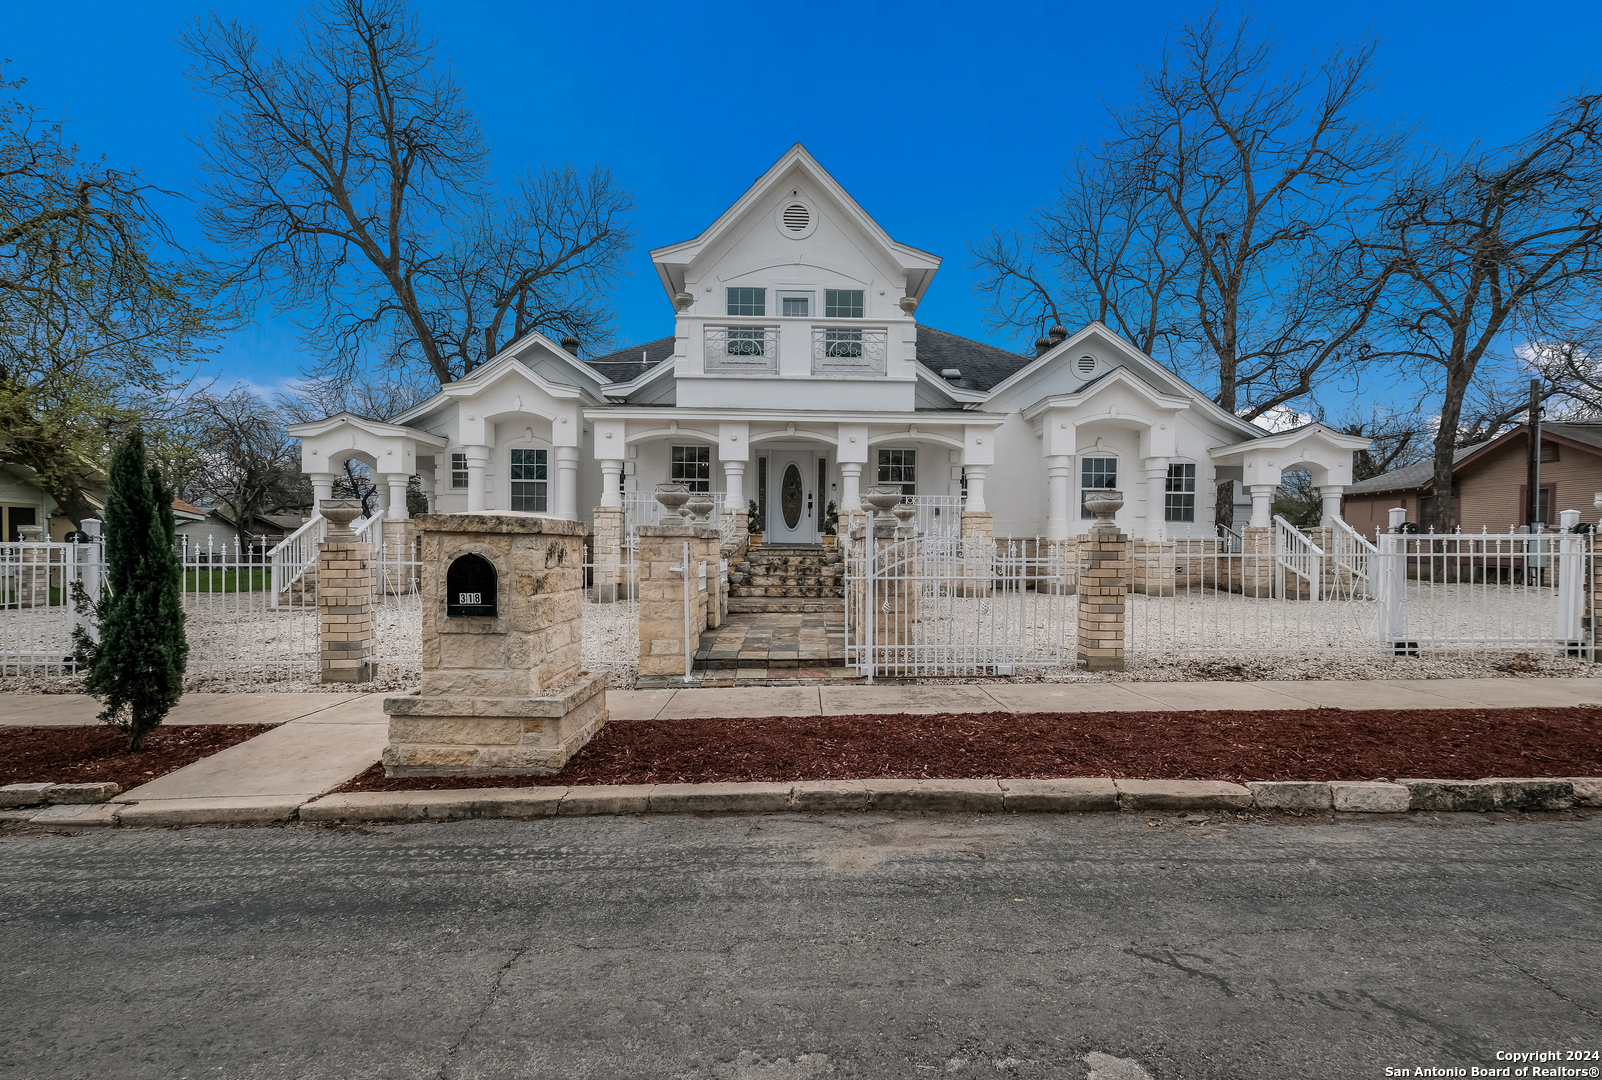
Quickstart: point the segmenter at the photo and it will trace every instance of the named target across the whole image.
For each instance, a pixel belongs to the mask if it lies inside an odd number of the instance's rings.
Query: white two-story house
[[[1236,523],[1268,525],[1270,500],[1284,469],[1309,469],[1331,516],[1350,477],[1352,451],[1367,443],[1316,424],[1276,435],[1241,420],[1097,322],[1071,332],[1058,328],[1032,353],[1019,355],[922,325],[916,314],[942,260],[891,238],[803,148],[797,144],[699,236],[650,252],[665,295],[663,337],[601,356],[587,356],[580,342],[531,334],[435,396],[385,423],[346,414],[289,429],[302,440],[304,468],[325,499],[345,458],[364,460],[387,494],[386,515],[405,516],[405,484],[415,473],[439,512],[511,509],[592,521],[597,505],[648,516],[655,484],[677,480],[713,494],[727,511],[756,502],[769,542],[815,544],[831,504],[851,511],[869,486],[896,485],[919,506],[919,528],[955,534],[964,511],[996,536],[1063,538],[1086,530],[1083,490],[1116,486],[1126,494],[1118,519],[1125,531],[1148,540],[1213,536],[1218,485],[1231,480],[1243,506]]]

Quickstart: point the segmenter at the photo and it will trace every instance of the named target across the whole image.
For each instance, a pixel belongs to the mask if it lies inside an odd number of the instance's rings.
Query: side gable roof
[[[1426,461],[1387,472],[1347,487],[1344,494],[1359,495],[1416,490],[1427,491],[1433,488],[1433,461]],[[1548,438],[1602,455],[1602,423],[1572,422],[1551,422],[1542,424],[1541,431],[1543,442]],[[1454,451],[1453,457],[1454,469],[1472,466],[1509,442],[1524,436],[1528,425],[1519,424],[1501,435]]]
[[[916,355],[919,363],[939,376],[944,369],[955,368],[961,371],[960,378],[945,381],[956,388],[977,391],[987,391],[1030,364],[1033,358],[965,338],[920,323],[916,329]]]
[[[612,383],[622,383],[631,381],[673,356],[676,338],[671,335],[666,337],[621,349],[603,356],[592,358],[586,362]]]

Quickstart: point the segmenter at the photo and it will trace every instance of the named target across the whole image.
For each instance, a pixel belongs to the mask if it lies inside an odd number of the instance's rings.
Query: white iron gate
[[[846,661],[869,678],[1014,674],[1019,668],[1057,668],[1076,665],[1077,609],[1072,595],[1079,568],[1068,544],[1035,539],[977,543],[955,538],[915,537],[871,544],[864,554],[857,545],[846,561]]]
[[[286,569],[278,553],[235,543],[180,544],[181,589],[191,672],[223,671],[265,680],[318,679],[320,649],[315,560]]]

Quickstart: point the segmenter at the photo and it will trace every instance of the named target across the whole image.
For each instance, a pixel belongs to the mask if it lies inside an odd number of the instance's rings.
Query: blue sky
[[[1102,135],[1106,103],[1127,101],[1139,69],[1159,55],[1167,29],[1205,10],[1199,3],[762,5],[687,2],[628,4],[468,3],[427,0],[414,6],[462,80],[493,145],[493,172],[504,181],[541,160],[607,165],[635,196],[638,245],[615,299],[620,345],[670,333],[672,310],[650,268],[646,250],[696,235],[792,143],[802,141],[895,238],[946,259],[918,317],[940,328],[1014,348],[1018,343],[989,333],[966,253],[969,240],[1021,222],[1053,193],[1065,158]],[[1256,4],[1260,25],[1272,28],[1287,64],[1345,37],[1377,35],[1382,83],[1367,105],[1375,119],[1419,125],[1422,139],[1449,148],[1510,141],[1536,124],[1558,95],[1597,81],[1602,22],[1595,0],[1530,4],[1314,2]],[[188,140],[204,131],[208,104],[189,88],[174,36],[201,7],[183,3],[76,3],[68,32],[55,5],[10,1],[2,11],[10,76],[30,79],[22,94],[47,117],[65,119],[81,151],[142,172],[153,183],[181,193],[194,191],[196,151]],[[263,314],[229,337],[209,367],[220,377],[274,388],[292,377],[303,360],[292,324]],[[224,2],[215,10],[256,22],[268,39],[290,32],[300,5]],[[180,240],[200,246],[190,203],[173,200],[164,211]]]

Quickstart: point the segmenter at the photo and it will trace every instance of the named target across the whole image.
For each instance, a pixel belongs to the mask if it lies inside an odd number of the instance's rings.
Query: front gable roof
[[[693,239],[651,250],[650,254],[662,283],[670,298],[684,291],[684,271],[699,255],[739,228],[764,200],[798,173],[809,179],[841,212],[846,219],[880,247],[884,255],[907,272],[906,295],[920,300],[941,262],[940,257],[895,241],[798,142],[791,148],[704,231]]]
[[[318,421],[289,425],[285,430],[289,435],[299,438],[316,437],[347,425],[378,438],[399,437],[439,448],[446,446],[448,442],[444,437],[438,436],[396,423],[378,421],[346,411]],[[414,412],[424,406],[418,406],[408,412]],[[408,414],[396,419],[403,420]]]
[[[1146,382],[1128,368],[1118,367],[1092,380],[1074,393],[1048,396],[1034,403],[1022,411],[1023,419],[1032,420],[1050,408],[1076,408],[1087,404],[1095,398],[1118,386],[1128,388],[1158,411],[1179,411],[1188,409],[1192,403],[1188,397],[1163,393]]]
[[[1198,410],[1249,437],[1261,437],[1264,433],[1262,429],[1220,407],[1205,394],[1182,378],[1147,355],[1099,321],[1092,321],[1079,331],[1034,359],[1026,361],[1022,367],[990,389],[988,400],[993,400],[1031,375],[1053,366],[1069,362],[1069,357],[1088,341],[1098,341],[1120,355],[1128,365],[1134,368],[1144,381],[1153,384],[1167,382],[1183,393]]]

